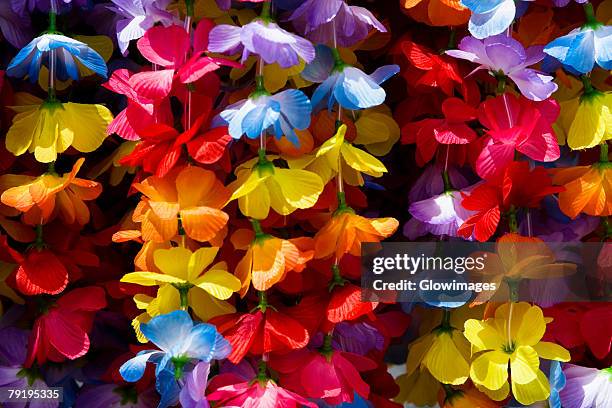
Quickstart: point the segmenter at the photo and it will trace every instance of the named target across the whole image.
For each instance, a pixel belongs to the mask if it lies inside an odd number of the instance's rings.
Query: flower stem
[[[501,95],[504,93],[506,86],[506,82],[507,78],[505,74],[499,74],[501,75],[496,75],[498,82],[496,91],[497,95]]]
[[[56,65],[56,49],[50,49],[48,56],[48,94],[49,100],[55,100],[55,87]],[[50,3],[49,20],[48,29],[48,33],[57,33],[57,24],[56,20],[57,16],[57,5],[56,0],[51,0]]]
[[[590,2],[588,2],[583,5],[584,13],[585,11],[586,23],[588,25],[598,24],[595,14],[593,6]]]
[[[509,306],[509,310],[507,326],[507,331],[508,343],[509,347],[512,347],[511,325],[511,324],[514,306],[515,302],[511,301]]]
[[[590,77],[586,75],[582,75],[581,78],[583,84],[584,90],[584,94],[588,94],[592,92],[595,89],[593,89]]]
[[[608,149],[608,145],[606,141],[604,141],[604,142],[600,144],[600,157],[599,161],[602,163],[606,163],[609,161],[608,154],[609,156]]]
[[[451,316],[451,312],[449,309],[445,308],[443,310],[443,315],[441,324],[441,328],[445,329],[449,329],[452,327],[450,322]]]
[[[194,0],[185,0],[186,10],[187,17],[191,20],[191,16],[192,18],[194,15]]]
[[[258,295],[259,299],[258,308],[260,309],[262,313],[265,313],[268,306],[267,299],[267,295],[265,291],[258,291]]]
[[[271,1],[265,1],[262,5],[262,10],[260,16],[261,19],[265,21],[269,21],[272,19],[271,14]]]

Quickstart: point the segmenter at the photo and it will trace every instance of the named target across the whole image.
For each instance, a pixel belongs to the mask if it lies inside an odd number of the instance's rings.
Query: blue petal
[[[505,2],[490,12],[479,14],[473,14],[470,19],[468,27],[471,34],[477,39],[481,39],[502,33],[508,28],[515,18],[516,8],[514,1],[510,0]]]
[[[107,78],[108,71],[107,68],[106,63],[102,57],[94,50],[84,43],[62,35],[50,34],[52,35],[48,35],[50,41],[49,46],[50,49],[63,48],[66,50],[81,62],[85,66],[102,77]]]
[[[30,63],[27,67],[29,80],[33,83],[37,81],[38,79],[41,63],[42,61],[43,53],[37,49],[36,49],[31,57]]]
[[[161,397],[157,408],[164,408],[174,406],[178,403],[179,397],[180,389],[179,385],[175,379],[173,371],[169,370],[165,370],[160,372],[156,379],[156,389]]]
[[[214,349],[217,333],[215,326],[204,323],[200,323],[193,328],[187,340],[188,348],[184,351],[190,358],[194,358],[206,362],[210,362],[213,357]]]
[[[280,104],[274,101],[270,101],[266,104],[257,106],[248,113],[244,118],[242,122],[242,127],[246,136],[252,139],[257,138],[268,128],[278,121],[280,114]]]
[[[68,78],[75,80],[79,80],[79,70],[77,65],[72,56],[68,51],[63,49],[59,49],[56,53],[57,65],[58,68],[62,68],[62,75],[60,75],[60,72],[57,73],[59,79],[64,80]],[[65,77],[65,79],[61,77]]]
[[[11,61],[8,66],[5,73],[9,76],[21,78],[25,76],[28,72],[29,67],[33,52],[36,47],[39,38],[35,38],[17,53],[17,54]]]
[[[307,96],[301,91],[293,89],[290,89],[279,93],[271,97],[272,100],[277,101],[280,105],[281,113],[292,126],[297,129],[306,129],[310,124],[312,109],[311,103]]]
[[[302,78],[310,82],[321,83],[325,81],[329,76],[334,66],[334,60],[332,52],[330,48],[324,45],[317,45],[315,50],[316,54],[315,58],[311,63],[306,65],[304,69],[301,73]]]
[[[167,314],[154,317],[150,322],[141,325],[141,330],[144,336],[165,352],[169,352],[177,348],[188,336],[193,326],[192,320],[188,313],[182,310],[178,310]]]
[[[338,74],[334,74],[328,78],[316,88],[312,96],[311,101],[312,107],[318,108],[322,101],[330,96],[334,84],[338,77]]]
[[[500,5],[509,0],[462,0],[461,4],[469,9],[475,14],[481,14],[489,12],[500,6]],[[511,0],[509,1],[515,1]]]
[[[139,352],[137,356],[127,361],[120,367],[119,371],[124,380],[130,382],[135,382],[139,380],[143,375],[146,368],[146,365],[150,358],[155,355],[159,355],[164,354],[158,351],[151,350]]]
[[[243,124],[244,117],[253,109],[257,106],[255,104],[251,99],[247,99],[230,106],[219,115],[229,123],[229,132],[232,137],[236,139],[241,138],[244,133]]]
[[[598,65],[604,69],[608,70],[612,70],[612,26],[603,26],[596,30],[594,34],[595,36],[595,59]]]
[[[386,80],[400,72],[400,67],[397,65],[386,65],[379,68],[371,74],[370,73],[370,78],[379,85],[385,82]]]
[[[383,88],[382,88],[367,75],[358,69],[353,67],[346,67],[334,89],[334,95],[341,106],[347,109],[353,110],[370,108],[382,104],[386,98],[386,94]]]
[[[565,36],[558,38],[547,45],[544,49],[545,53],[556,58],[565,65],[568,66],[581,73],[585,73],[589,72],[593,69],[595,62],[594,35],[593,30],[586,30],[573,32]]]

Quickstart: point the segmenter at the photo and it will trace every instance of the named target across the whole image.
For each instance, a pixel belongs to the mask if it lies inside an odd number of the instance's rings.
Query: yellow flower
[[[206,321],[213,317],[224,314],[232,313],[236,310],[226,300],[241,288],[240,280],[227,271],[227,265],[223,262],[216,263],[205,272],[204,271],[214,261],[219,248],[201,248],[193,252],[186,248],[180,247],[174,247],[169,249],[159,249],[154,252],[154,264],[160,272],[146,271],[139,271],[126,274],[120,281],[145,286],[159,286],[156,299],[143,295],[137,295],[134,300],[139,308],[147,310],[147,314],[151,317],[189,306],[199,318]]]
[[[427,406],[434,406],[437,401],[437,397],[440,387],[440,383],[428,372],[426,368],[416,370],[411,374],[403,374],[396,379],[396,382],[400,388],[400,393],[393,399],[400,404],[411,403],[418,407]]]
[[[359,145],[363,145],[367,151],[376,156],[383,156],[389,153],[394,144],[399,140],[401,132],[399,126],[392,116],[391,111],[385,104],[380,106],[362,111],[355,122],[356,130],[356,137],[353,143]]]
[[[81,152],[91,152],[97,149],[106,137],[106,129],[112,120],[112,114],[107,108],[101,105],[92,105],[73,103],[64,103],[54,100],[48,100],[40,104],[11,107],[18,113],[13,120],[13,123],[6,136],[6,149],[18,157],[27,151],[34,154],[37,161],[45,163],[55,161],[58,153],[62,153],[71,146]]]
[[[470,319],[465,322],[465,336],[472,345],[472,351],[477,354],[470,367],[470,377],[477,387],[491,398],[498,401],[506,398],[510,388],[508,381],[508,363],[510,366],[512,394],[517,401],[524,405],[528,405],[547,399],[550,393],[550,385],[546,376],[539,368],[540,358],[562,361],[570,361],[570,354],[565,348],[553,343],[540,341],[545,332],[547,323],[540,308],[524,302],[518,303],[506,303],[497,309],[493,318],[482,320]]]
[[[272,156],[266,157],[264,153],[260,152],[259,158],[251,160],[238,167],[236,171],[237,179],[227,187],[234,192],[229,201],[238,199],[239,207],[241,211],[245,216],[261,220],[267,217],[271,208],[281,215],[288,215],[298,209],[305,209],[314,206],[323,190],[324,185],[320,177],[316,174],[310,171],[295,169],[286,169],[277,167],[270,161],[276,157]]]
[[[299,159],[287,160],[291,168],[305,169],[313,172],[319,175],[325,183],[332,179],[335,175],[341,172],[343,180],[349,184],[355,186],[365,184],[361,172],[374,177],[381,177],[387,170],[383,163],[370,154],[354,146],[345,139],[347,129],[347,125],[341,125],[335,135],[322,144],[314,155],[306,155]]]
[[[408,376],[420,369],[426,368],[431,375],[438,381],[445,384],[459,385],[465,383],[469,376],[470,346],[460,330],[452,325],[459,325],[460,321],[451,322],[451,312],[446,310],[440,324],[424,336],[420,337],[409,345],[409,352],[406,364]]]
[[[590,148],[612,138],[612,93],[607,92],[603,93],[596,90],[592,89],[586,91],[582,96],[569,99],[560,103],[561,112],[555,128],[556,130],[560,130],[558,136],[560,144],[565,144],[564,136],[566,135],[568,146],[574,150]]]

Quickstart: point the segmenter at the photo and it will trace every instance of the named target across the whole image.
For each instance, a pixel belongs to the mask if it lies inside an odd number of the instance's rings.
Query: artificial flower
[[[612,40],[612,26],[604,25],[595,18],[592,3],[586,3],[584,7],[587,15],[587,22],[581,27],[575,29],[566,35],[558,38],[546,45],[544,52],[560,61],[564,65],[581,74],[585,74],[593,70],[595,64],[606,70],[612,69],[612,56],[609,51]]]
[[[342,61],[337,51],[323,45],[318,45],[316,49],[316,59],[304,69],[301,74],[304,79],[320,84],[312,95],[312,106],[316,109],[319,105],[326,106],[330,111],[336,102],[343,108],[351,110],[359,110],[377,106],[383,103],[386,97],[386,92],[380,85],[392,76],[399,72],[399,65],[389,65],[381,67],[369,75],[357,68],[349,65]]]
[[[370,11],[362,7],[349,5],[343,0],[306,0],[294,10],[289,18],[294,23],[295,27],[315,43],[333,45],[334,41],[341,47],[350,47],[363,40],[367,37],[371,29],[375,29],[383,33],[387,31],[383,24],[377,20]]]
[[[473,385],[465,385],[457,388],[449,387],[445,387],[439,391],[438,398],[438,402],[441,408],[470,408],[474,407],[483,408],[500,408],[501,406],[499,402],[493,401],[480,391]]]
[[[549,398],[550,386],[547,378],[539,368],[541,358],[566,362],[570,360],[569,352],[557,344],[540,341],[546,329],[546,321],[540,308],[524,302],[518,303],[506,303],[497,308],[494,317],[481,321],[472,318],[465,322],[465,336],[472,345],[473,352],[477,354],[470,367],[470,379],[494,400],[504,400],[510,391],[508,383],[508,362],[510,365],[512,394],[519,403],[526,405]]]
[[[74,289],[64,295],[48,307],[47,311],[36,320],[29,337],[27,358],[25,366],[30,367],[36,361],[39,365],[48,360],[56,362],[62,362],[67,358],[73,360],[86,354],[90,346],[90,339],[88,333],[92,327],[94,317],[97,311],[106,307],[105,291],[99,287],[90,286]]]
[[[325,343],[319,351],[310,351],[306,349],[295,351],[279,357],[272,360],[270,366],[282,375],[282,384],[286,384],[290,388],[296,390],[299,394],[309,398],[321,399],[331,405],[335,405],[353,401],[356,394],[366,399],[369,397],[370,387],[360,376],[360,371],[368,371],[376,367],[373,361],[365,357],[342,351],[332,349],[329,343]],[[313,371],[319,374],[316,376],[312,376]]]
[[[469,21],[468,28],[471,34],[476,38],[481,39],[499,34],[505,31],[512,23],[517,12],[517,5],[514,0],[489,0],[485,1],[477,0],[461,0],[461,4],[469,9],[472,13]],[[520,0],[519,4],[523,1],[533,1],[531,0]]]
[[[227,272],[227,265],[223,262],[219,262],[211,266],[218,252],[218,248],[201,248],[194,252],[182,247],[175,247],[168,249],[159,249],[154,252],[154,262],[156,267],[161,272],[147,271],[130,272],[122,277],[121,282],[133,283],[144,286],[159,286],[157,297],[147,305],[149,311],[157,309],[161,312],[175,310],[181,307],[191,306],[197,316],[204,320],[220,315],[234,312],[234,308],[225,301],[231,297],[233,293],[240,289],[240,281],[233,275]],[[140,297],[137,302],[143,302],[144,298]]]
[[[258,309],[250,313],[237,313],[221,316],[211,319],[210,323],[216,326],[219,331],[231,344],[232,350],[228,357],[229,361],[236,364],[248,355],[260,355],[273,352],[281,353],[303,348],[307,345],[310,339],[308,332],[302,324],[287,314],[277,311],[273,307],[269,307],[264,293],[261,297]]]
[[[164,372],[168,372],[172,374],[171,378],[181,379],[185,364],[202,361],[208,363],[215,359],[223,359],[230,353],[230,344],[217,331],[213,325],[202,323],[195,324],[187,312],[179,310],[170,313],[154,317],[150,322],[141,325],[141,329],[146,338],[161,350],[146,350],[139,352],[137,356],[125,362],[120,369],[120,373],[125,380],[131,382],[138,381],[143,375],[148,361],[156,363],[156,374],[158,386],[169,380]]]
[[[195,82],[218,69],[223,65],[238,67],[241,66],[233,61],[204,55],[208,44],[208,34],[213,24],[210,20],[202,19],[197,25],[193,33],[193,40],[190,35],[182,26],[175,25],[165,26],[155,26],[147,30],[143,37],[138,40],[137,45],[141,54],[152,63],[166,69],[138,73],[130,78],[130,82],[134,87],[135,92],[140,96],[155,100],[162,99],[170,95],[174,81],[186,84]]]
[[[205,125],[209,116],[205,113],[193,123],[189,129],[182,133],[165,124],[154,124],[139,132],[141,142],[135,147],[133,151],[121,159],[121,164],[133,167],[140,166],[147,172],[163,178],[175,167],[180,163],[187,164],[188,158],[183,157],[185,147],[191,158],[200,163],[205,164],[214,163],[221,159],[226,147],[231,139],[225,127],[220,127],[205,131]]]
[[[435,26],[459,26],[464,24],[469,20],[470,14],[469,10],[462,5],[460,0],[402,0],[402,6],[412,18],[418,21]]]
[[[237,199],[241,212],[246,216],[261,220],[267,218],[271,208],[280,215],[288,215],[298,209],[304,209],[312,207],[316,202],[323,189],[323,183],[318,175],[309,171],[296,169],[285,169],[277,167],[270,160],[274,157],[267,157],[260,150],[260,157],[245,162],[235,170],[237,179],[227,187],[233,191],[229,201]]]
[[[304,169],[310,171],[319,175],[325,184],[328,182],[337,174],[341,174],[344,181],[351,185],[364,185],[364,180],[362,174],[363,173],[373,177],[381,177],[387,170],[383,163],[368,153],[356,147],[345,139],[347,129],[347,125],[341,125],[338,129],[334,136],[325,141],[316,151],[313,155],[306,155],[302,157],[288,161],[290,168]]]
[[[335,212],[326,224],[319,230],[315,236],[315,258],[326,258],[332,255],[339,259],[345,254],[349,253],[358,257],[361,253],[361,246],[362,242],[380,242],[381,240],[390,236],[397,230],[399,224],[397,220],[393,218],[377,218],[371,219],[355,214],[353,210],[349,207],[344,206]]]
[[[111,0],[114,5],[108,6],[110,10],[117,14],[121,18],[116,22],[117,41],[120,50],[123,55],[127,55],[130,41],[141,38],[149,28],[153,27],[158,22],[167,25],[171,24],[175,19],[173,15],[165,10],[171,0],[138,0],[135,2],[131,0]]]
[[[553,170],[553,183],[564,187],[564,191],[559,192],[559,207],[564,214],[571,218],[575,218],[581,213],[596,216],[607,216],[612,215],[612,205],[610,202],[612,183],[612,168],[610,164],[606,162],[595,163],[591,166],[581,166],[557,169]]]
[[[134,74],[126,69],[122,68],[114,71],[108,81],[103,86],[108,89],[119,94],[127,96],[127,107],[117,115],[107,127],[107,132],[109,135],[114,133],[127,140],[131,141],[140,140],[139,134],[144,130],[153,125],[171,123],[172,119],[170,104],[167,99],[155,100],[146,97],[136,91],[135,84]]]
[[[572,0],[553,0],[554,5],[557,7],[564,7],[568,5]],[[577,4],[578,3],[583,4],[589,0],[575,0]]]
[[[511,162],[504,172],[501,180],[486,182],[475,187],[467,194],[463,193],[462,206],[467,210],[477,212],[469,218],[460,227],[457,232],[459,236],[468,237],[472,236],[479,241],[483,242],[488,240],[495,232],[501,217],[502,213],[509,211],[512,206],[527,208],[533,208],[538,206],[540,202],[545,196],[559,192],[564,189],[552,186],[552,181],[544,168],[540,167],[530,170],[528,162]]]
[[[241,27],[223,24],[216,26],[210,31],[209,40],[209,50],[213,52],[233,54],[237,52],[242,52],[241,62],[244,63],[252,53],[262,58],[265,63],[270,64],[276,63],[282,68],[288,68],[299,64],[300,59],[309,64],[315,57],[315,49],[309,41],[302,38],[283,29],[275,23],[264,17],[253,21]]]
[[[30,225],[46,224],[55,216],[59,216],[65,224],[73,224],[84,225],[88,223],[90,218],[90,210],[84,202],[94,200],[102,193],[102,186],[97,182],[75,177],[86,159],[80,158],[75,163],[70,173],[66,173],[61,176],[52,171],[37,177],[22,175],[5,175],[0,177],[0,187],[3,191],[1,197],[2,203],[14,208],[23,213],[23,221]]]
[[[464,208],[461,204],[463,200],[461,192],[454,190],[448,190],[439,195],[423,200],[411,203],[408,209],[409,213],[417,220],[424,224],[424,227],[428,233],[439,236],[457,237],[457,231],[460,226],[464,224],[467,219],[471,217],[474,213]]]
[[[56,160],[58,153],[63,153],[71,146],[84,154],[98,149],[106,137],[106,129],[112,120],[112,114],[106,107],[97,104],[93,105],[74,103],[69,102],[63,103],[55,99],[49,99],[43,102],[33,97],[34,104],[30,105],[11,107],[17,114],[13,119],[13,123],[6,135],[6,149],[18,157],[28,151],[33,154],[38,162],[49,163]]]
[[[566,364],[563,370],[566,380],[566,385],[560,392],[560,397],[563,407],[572,408],[603,408],[612,405],[612,373],[610,368],[599,370],[595,368],[584,367],[572,364]]]
[[[563,130],[564,135],[559,140],[560,144],[566,142],[571,149],[575,150],[591,148],[612,138],[612,127],[610,124],[612,120],[612,93],[608,92],[601,92],[593,88],[589,85],[583,94],[565,101],[560,102],[561,115],[557,123],[559,127]],[[568,140],[564,140],[564,136]]]
[[[139,183],[134,183],[134,188],[144,195],[141,202],[133,216],[133,220],[141,224],[142,238],[146,241],[165,242],[176,236],[180,232],[199,242],[216,242],[225,234],[224,229],[229,216],[221,210],[229,197],[229,191],[221,184],[212,171],[192,166],[182,168],[176,168],[163,178],[152,176]],[[180,220],[181,230],[178,229]]]
[[[301,91],[293,89],[289,89],[273,95],[259,88],[247,98],[229,106],[218,116],[228,127],[229,133],[233,138],[238,139],[245,135],[251,139],[259,138],[271,128],[276,138],[280,139],[283,135],[296,146],[299,142],[294,129],[303,130],[309,126],[312,107],[311,103],[307,96]]]
[[[457,50],[445,51],[449,55],[479,64],[476,69],[487,69],[495,75],[505,75],[515,82],[521,93],[530,100],[541,101],[546,99],[557,90],[558,86],[553,81],[553,77],[536,70],[527,67],[535,64],[544,59],[545,55],[541,46],[533,46],[525,49],[520,42],[503,34],[485,38],[481,41],[473,37],[466,37],[461,41]]]
[[[234,273],[242,282],[240,294],[243,298],[246,294],[251,283],[256,290],[261,291],[267,290],[284,279],[288,272],[302,272],[306,266],[306,264],[314,255],[312,239],[305,237],[287,240],[278,238],[264,233],[258,223],[254,221],[257,230],[254,234],[246,230],[238,230],[232,237],[232,242],[237,249],[247,249],[246,253],[236,266]]]
[[[230,383],[217,388],[210,394],[206,397],[211,401],[217,401],[218,406],[223,407],[231,407],[256,408],[265,406],[274,407],[296,408],[303,407],[316,408],[317,405],[294,393],[277,385],[273,380],[266,379],[244,382],[240,380],[236,381],[234,377],[228,375],[227,382]],[[219,382],[226,380],[222,374],[219,378]]]
[[[445,119],[439,119],[429,118],[414,122],[409,122],[402,127],[402,143],[416,143],[417,147],[417,163],[422,166],[430,161],[434,156],[438,150],[440,144],[449,145],[463,145],[468,144],[477,138],[477,133],[466,123],[476,119],[478,115],[476,108],[458,98],[452,97],[444,100],[441,108]]]
[[[506,93],[493,99],[489,99],[481,104],[479,111],[479,120],[486,129],[486,137],[480,141],[483,147],[476,161],[476,171],[483,179],[491,179],[501,176],[508,165],[510,165],[515,156],[515,152],[521,153],[534,160],[542,162],[552,162],[559,158],[560,152],[555,133],[551,126],[559,113],[559,106],[553,101],[549,100],[535,103],[519,97]]]
[[[136,146],[136,143],[132,141],[125,141],[118,146],[107,158],[106,160],[102,161],[95,166],[87,173],[87,177],[95,179],[102,175],[104,173],[110,170],[109,183],[112,186],[118,186],[124,178],[126,174],[133,174],[136,172],[136,168],[128,166],[123,166],[120,161],[126,156],[133,152]]]
[[[20,50],[18,54],[12,59],[6,70],[7,75],[20,78],[28,77],[31,82],[37,82],[41,65],[50,66],[50,51],[54,51],[55,60],[52,64],[55,66],[57,78],[63,81],[69,79],[78,80],[80,75],[77,61],[103,78],[107,78],[107,68],[105,60],[94,50],[83,42],[58,34],[45,34],[36,38]]]

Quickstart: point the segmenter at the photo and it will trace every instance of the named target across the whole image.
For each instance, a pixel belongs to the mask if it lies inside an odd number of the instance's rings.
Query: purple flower
[[[208,377],[210,372],[210,364],[205,362],[199,362],[191,372],[185,375],[185,383],[179,395],[180,403],[182,408],[209,408],[210,406],[205,396],[205,393],[208,381]]]
[[[130,41],[141,38],[147,30],[159,22],[167,26],[171,24],[176,20],[175,16],[165,10],[171,0],[111,0],[114,5],[107,7],[123,18],[118,21],[116,27],[119,48],[123,55],[127,55],[127,51]]]
[[[289,19],[293,21],[297,29],[305,34],[308,38],[317,43],[333,45],[335,30],[335,39],[338,46],[349,47],[366,38],[371,28],[386,33],[386,28],[374,17],[370,11],[362,7],[347,5],[344,0],[307,0],[291,14]]]
[[[503,34],[483,39],[479,40],[473,37],[465,37],[459,45],[459,50],[450,50],[446,52],[448,55],[480,64],[476,70],[487,69],[495,74],[504,74],[514,81],[523,95],[530,100],[541,101],[546,99],[557,90],[558,86],[553,82],[553,78],[537,70],[526,67],[537,63],[544,59],[543,46],[532,46],[525,50],[521,43]]]
[[[365,355],[373,350],[383,350],[385,338],[377,329],[366,322],[361,322],[354,324],[346,322],[341,322],[335,326],[332,339],[332,344],[333,348],[360,355]]]
[[[69,10],[72,3],[79,7],[84,8],[88,8],[93,4],[92,0],[11,0],[10,2],[14,11],[20,15],[24,15],[37,9],[43,12],[49,12],[51,6],[51,2],[54,1],[58,12]]]
[[[273,22],[257,19],[241,27],[229,25],[218,25],[211,30],[209,37],[209,51],[214,52],[233,54],[242,51],[242,63],[252,54],[259,55],[266,64],[278,63],[280,67],[287,68],[299,64],[300,58],[309,64],[315,57],[315,49],[309,41],[302,38],[283,29]]]
[[[17,48],[21,48],[28,43],[32,36],[30,27],[31,25],[29,16],[26,14],[20,14],[14,11],[9,3],[5,2],[0,2],[0,29],[5,39],[12,45]]]
[[[32,388],[42,390],[48,390],[49,388],[45,382],[34,372],[23,368],[23,364],[26,358],[28,338],[29,336],[28,332],[12,327],[8,327],[0,330],[0,387],[19,389]],[[58,406],[59,402],[48,401],[41,405],[40,401],[24,403],[19,402],[11,403],[6,403],[6,408],[23,408],[27,407],[54,408]]]
[[[612,369],[599,370],[594,368],[583,367],[571,364],[566,364],[563,371],[566,377],[566,386],[560,391],[561,403],[564,408],[607,408],[612,406]]]
[[[457,229],[474,213],[463,208],[461,204],[462,198],[461,192],[455,190],[451,190],[424,200],[413,202],[409,207],[410,214],[417,220],[424,224],[423,229],[428,233],[439,236],[457,237]]]

